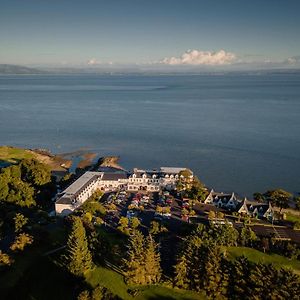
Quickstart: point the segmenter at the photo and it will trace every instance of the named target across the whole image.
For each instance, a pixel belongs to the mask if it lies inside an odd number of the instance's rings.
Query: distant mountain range
[[[8,74],[6,75],[13,74],[43,74],[47,72],[38,69],[26,67],[25,66],[6,64],[0,64],[0,74]]]
[[[254,75],[271,74],[281,74],[286,73],[290,74],[295,73],[300,74],[300,69],[294,68],[289,69],[285,68],[261,69],[252,69],[248,70],[236,69],[214,69],[184,66],[178,67],[177,68],[157,66],[128,66],[122,65],[108,66],[106,65],[94,67],[78,67],[62,67],[58,66],[54,67],[39,67],[37,68],[18,65],[6,64],[0,64],[0,75],[18,75],[59,74],[91,74],[114,75],[139,75],[143,74],[156,75],[185,75],[183,74],[199,75],[203,74],[208,75],[214,75],[237,74],[246,75],[250,74]]]

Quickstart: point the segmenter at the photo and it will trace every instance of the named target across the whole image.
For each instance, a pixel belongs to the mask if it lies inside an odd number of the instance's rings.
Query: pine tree
[[[146,283],[149,284],[155,284],[159,282],[161,277],[160,256],[158,250],[158,246],[150,235],[149,235],[146,240],[145,245],[145,249],[144,253],[145,257],[145,269]]]
[[[190,284],[190,281],[187,275],[188,269],[188,263],[185,255],[184,254],[178,258],[176,266],[175,267],[175,272],[174,285],[180,288],[184,289],[188,289]]]
[[[67,242],[66,252],[63,256],[63,260],[64,264],[70,273],[76,276],[83,276],[85,272],[89,271],[92,267],[93,263],[92,262],[92,257],[90,252],[88,246],[85,229],[84,228],[82,222],[79,217],[74,217],[73,220],[72,229]]]
[[[226,291],[227,281],[225,277],[224,279],[223,272],[221,266],[222,255],[219,247],[215,245],[212,244],[208,245],[202,245],[200,251],[202,255],[202,259],[204,267],[204,272],[202,275],[202,282],[203,288],[209,298],[216,299],[216,298],[220,299],[225,295]]]
[[[127,257],[123,261],[124,263],[125,279],[127,283],[132,284],[145,284],[146,280],[145,279],[145,265],[144,257],[145,259],[144,250],[144,240],[143,235],[138,231],[136,230],[132,232],[130,237],[129,242],[127,253]]]
[[[243,298],[246,299],[250,299],[251,295],[251,289],[249,281],[251,269],[252,267],[250,264],[249,260],[245,257],[244,256],[240,256],[232,263],[231,264],[229,268],[230,275],[229,282],[228,296],[230,299],[234,299],[238,300]]]

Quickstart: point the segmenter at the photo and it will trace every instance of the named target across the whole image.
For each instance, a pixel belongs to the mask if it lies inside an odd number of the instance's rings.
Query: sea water
[[[133,167],[148,168],[163,166],[179,166],[190,167],[206,185],[220,191],[235,191],[241,195],[249,196],[254,192],[263,192],[268,189],[280,187],[293,192],[300,192],[300,74],[235,74],[191,75],[22,75],[0,76],[0,144],[31,148],[46,148],[55,153],[74,151],[82,148],[97,152],[99,156],[110,155],[117,155],[121,157],[121,164],[128,169]]]

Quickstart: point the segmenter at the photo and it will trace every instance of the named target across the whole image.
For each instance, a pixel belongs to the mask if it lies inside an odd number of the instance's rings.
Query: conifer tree
[[[136,230],[132,232],[129,241],[129,243],[127,252],[127,256],[124,260],[125,278],[127,283],[132,284],[145,284],[145,277],[144,244],[144,240],[143,235],[138,231]]]
[[[146,240],[145,245],[145,249],[144,253],[145,257],[145,267],[146,283],[149,284],[155,284],[160,281],[161,276],[160,257],[159,253],[158,252],[158,246],[153,239],[151,235],[149,235]]]
[[[69,235],[67,243],[66,252],[63,257],[64,264],[70,273],[76,276],[83,276],[85,272],[89,271],[92,267],[93,263],[92,262],[92,257],[90,252],[88,246],[85,229],[84,228],[82,222],[79,217],[74,217],[72,227],[71,233]]]
[[[223,271],[221,267],[221,261],[222,257],[221,252],[219,247],[212,244],[210,245],[203,245],[200,250],[202,256],[201,261],[202,259],[202,265],[204,268],[202,276],[202,286],[206,293],[209,298],[214,299],[219,299],[223,297],[226,293],[227,280],[223,275]]]
[[[183,289],[188,289],[190,284],[190,281],[187,275],[188,269],[188,263],[185,255],[183,255],[177,260],[177,264],[175,266],[175,275],[174,282],[175,286],[176,286]]]
[[[249,261],[246,257],[242,256],[240,256],[232,263],[228,263],[228,267],[230,274],[228,287],[228,296],[229,298],[234,300],[234,299],[238,300],[242,298],[247,299],[251,294],[251,288],[249,280],[252,266],[251,266]]]

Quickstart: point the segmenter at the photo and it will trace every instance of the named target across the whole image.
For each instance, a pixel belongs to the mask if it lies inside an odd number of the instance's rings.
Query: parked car
[[[189,206],[190,206],[188,202],[183,202],[182,204],[182,208],[189,208]]]

